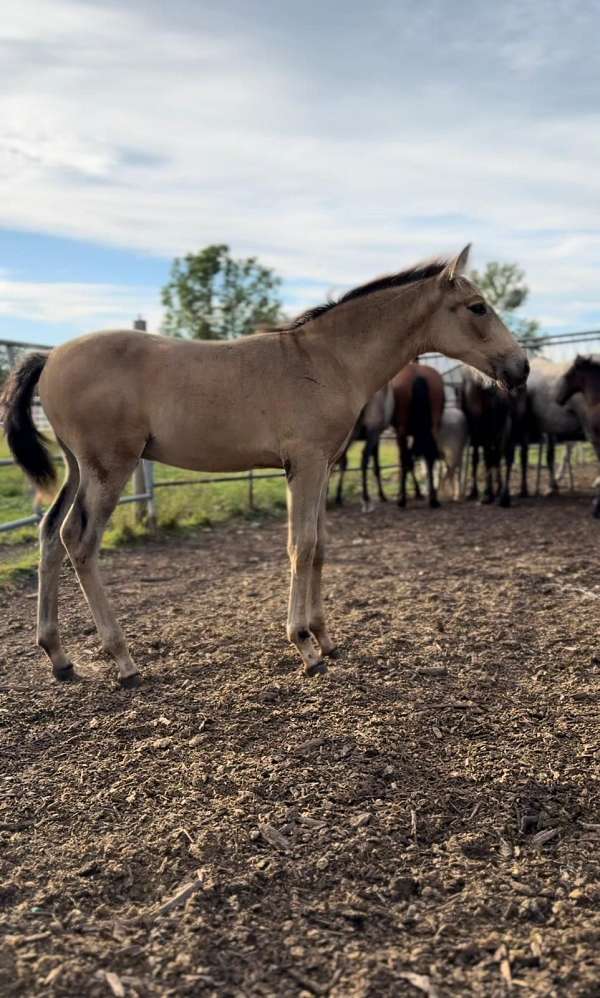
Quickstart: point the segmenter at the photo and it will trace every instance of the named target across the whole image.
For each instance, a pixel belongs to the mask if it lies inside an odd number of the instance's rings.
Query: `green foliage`
[[[525,282],[525,274],[516,263],[501,263],[491,260],[482,273],[473,270],[468,277],[480,288],[485,297],[495,309],[509,328],[523,340],[533,339],[539,335],[540,327],[536,320],[526,319],[516,314],[517,310],[526,302],[530,290]]]
[[[256,258],[235,259],[231,257],[228,245],[209,245],[204,250],[174,260],[169,281],[162,291],[162,301],[166,311],[162,332],[172,336],[211,340],[226,340],[253,333],[258,326],[277,323],[281,305],[277,294],[281,281],[270,269],[260,264]]]

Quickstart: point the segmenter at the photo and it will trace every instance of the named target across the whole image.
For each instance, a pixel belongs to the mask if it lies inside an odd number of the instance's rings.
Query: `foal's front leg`
[[[327,630],[322,603],[321,590],[322,569],[325,555],[326,533],[326,503],[327,489],[325,485],[322,495],[318,513],[317,532],[317,540],[312,568],[312,576],[309,599],[309,628],[317,640],[324,656],[335,654],[336,647]]]
[[[328,467],[322,459],[310,462],[306,459],[306,464],[292,465],[288,481],[288,551],[291,568],[291,582],[287,628],[288,639],[296,646],[302,658],[306,674],[312,675],[323,670],[321,648],[309,625],[313,564],[317,548],[319,511],[327,485]]]

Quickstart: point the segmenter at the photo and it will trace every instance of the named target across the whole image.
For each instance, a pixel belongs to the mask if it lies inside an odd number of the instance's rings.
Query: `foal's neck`
[[[431,347],[427,340],[428,321],[439,302],[439,293],[432,279],[398,288],[391,288],[354,299],[335,308],[315,323],[315,331],[323,329],[323,336],[347,372],[348,380],[362,406],[407,364]]]

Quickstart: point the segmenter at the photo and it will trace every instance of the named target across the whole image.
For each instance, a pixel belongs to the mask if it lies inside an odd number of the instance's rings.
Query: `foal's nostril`
[[[530,364],[527,358],[525,358],[523,369],[523,376],[524,382],[528,378],[530,371]]]

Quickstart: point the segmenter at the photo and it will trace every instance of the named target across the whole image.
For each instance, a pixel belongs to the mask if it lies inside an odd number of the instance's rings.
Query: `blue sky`
[[[255,254],[283,275],[285,303],[290,312],[323,299],[325,295],[428,256],[454,252],[472,240],[476,267],[491,259],[516,261],[525,269],[532,294],[526,311],[551,332],[600,327],[600,77],[597,41],[600,31],[600,9],[595,2],[507,0],[503,3],[382,0],[292,4],[273,0],[182,0],[117,3],[80,0],[5,0],[0,28],[3,79],[0,102],[0,337],[54,343],[86,330],[127,325],[141,311],[157,329],[161,319],[160,292],[173,257],[215,242],[228,242],[237,255]]]

